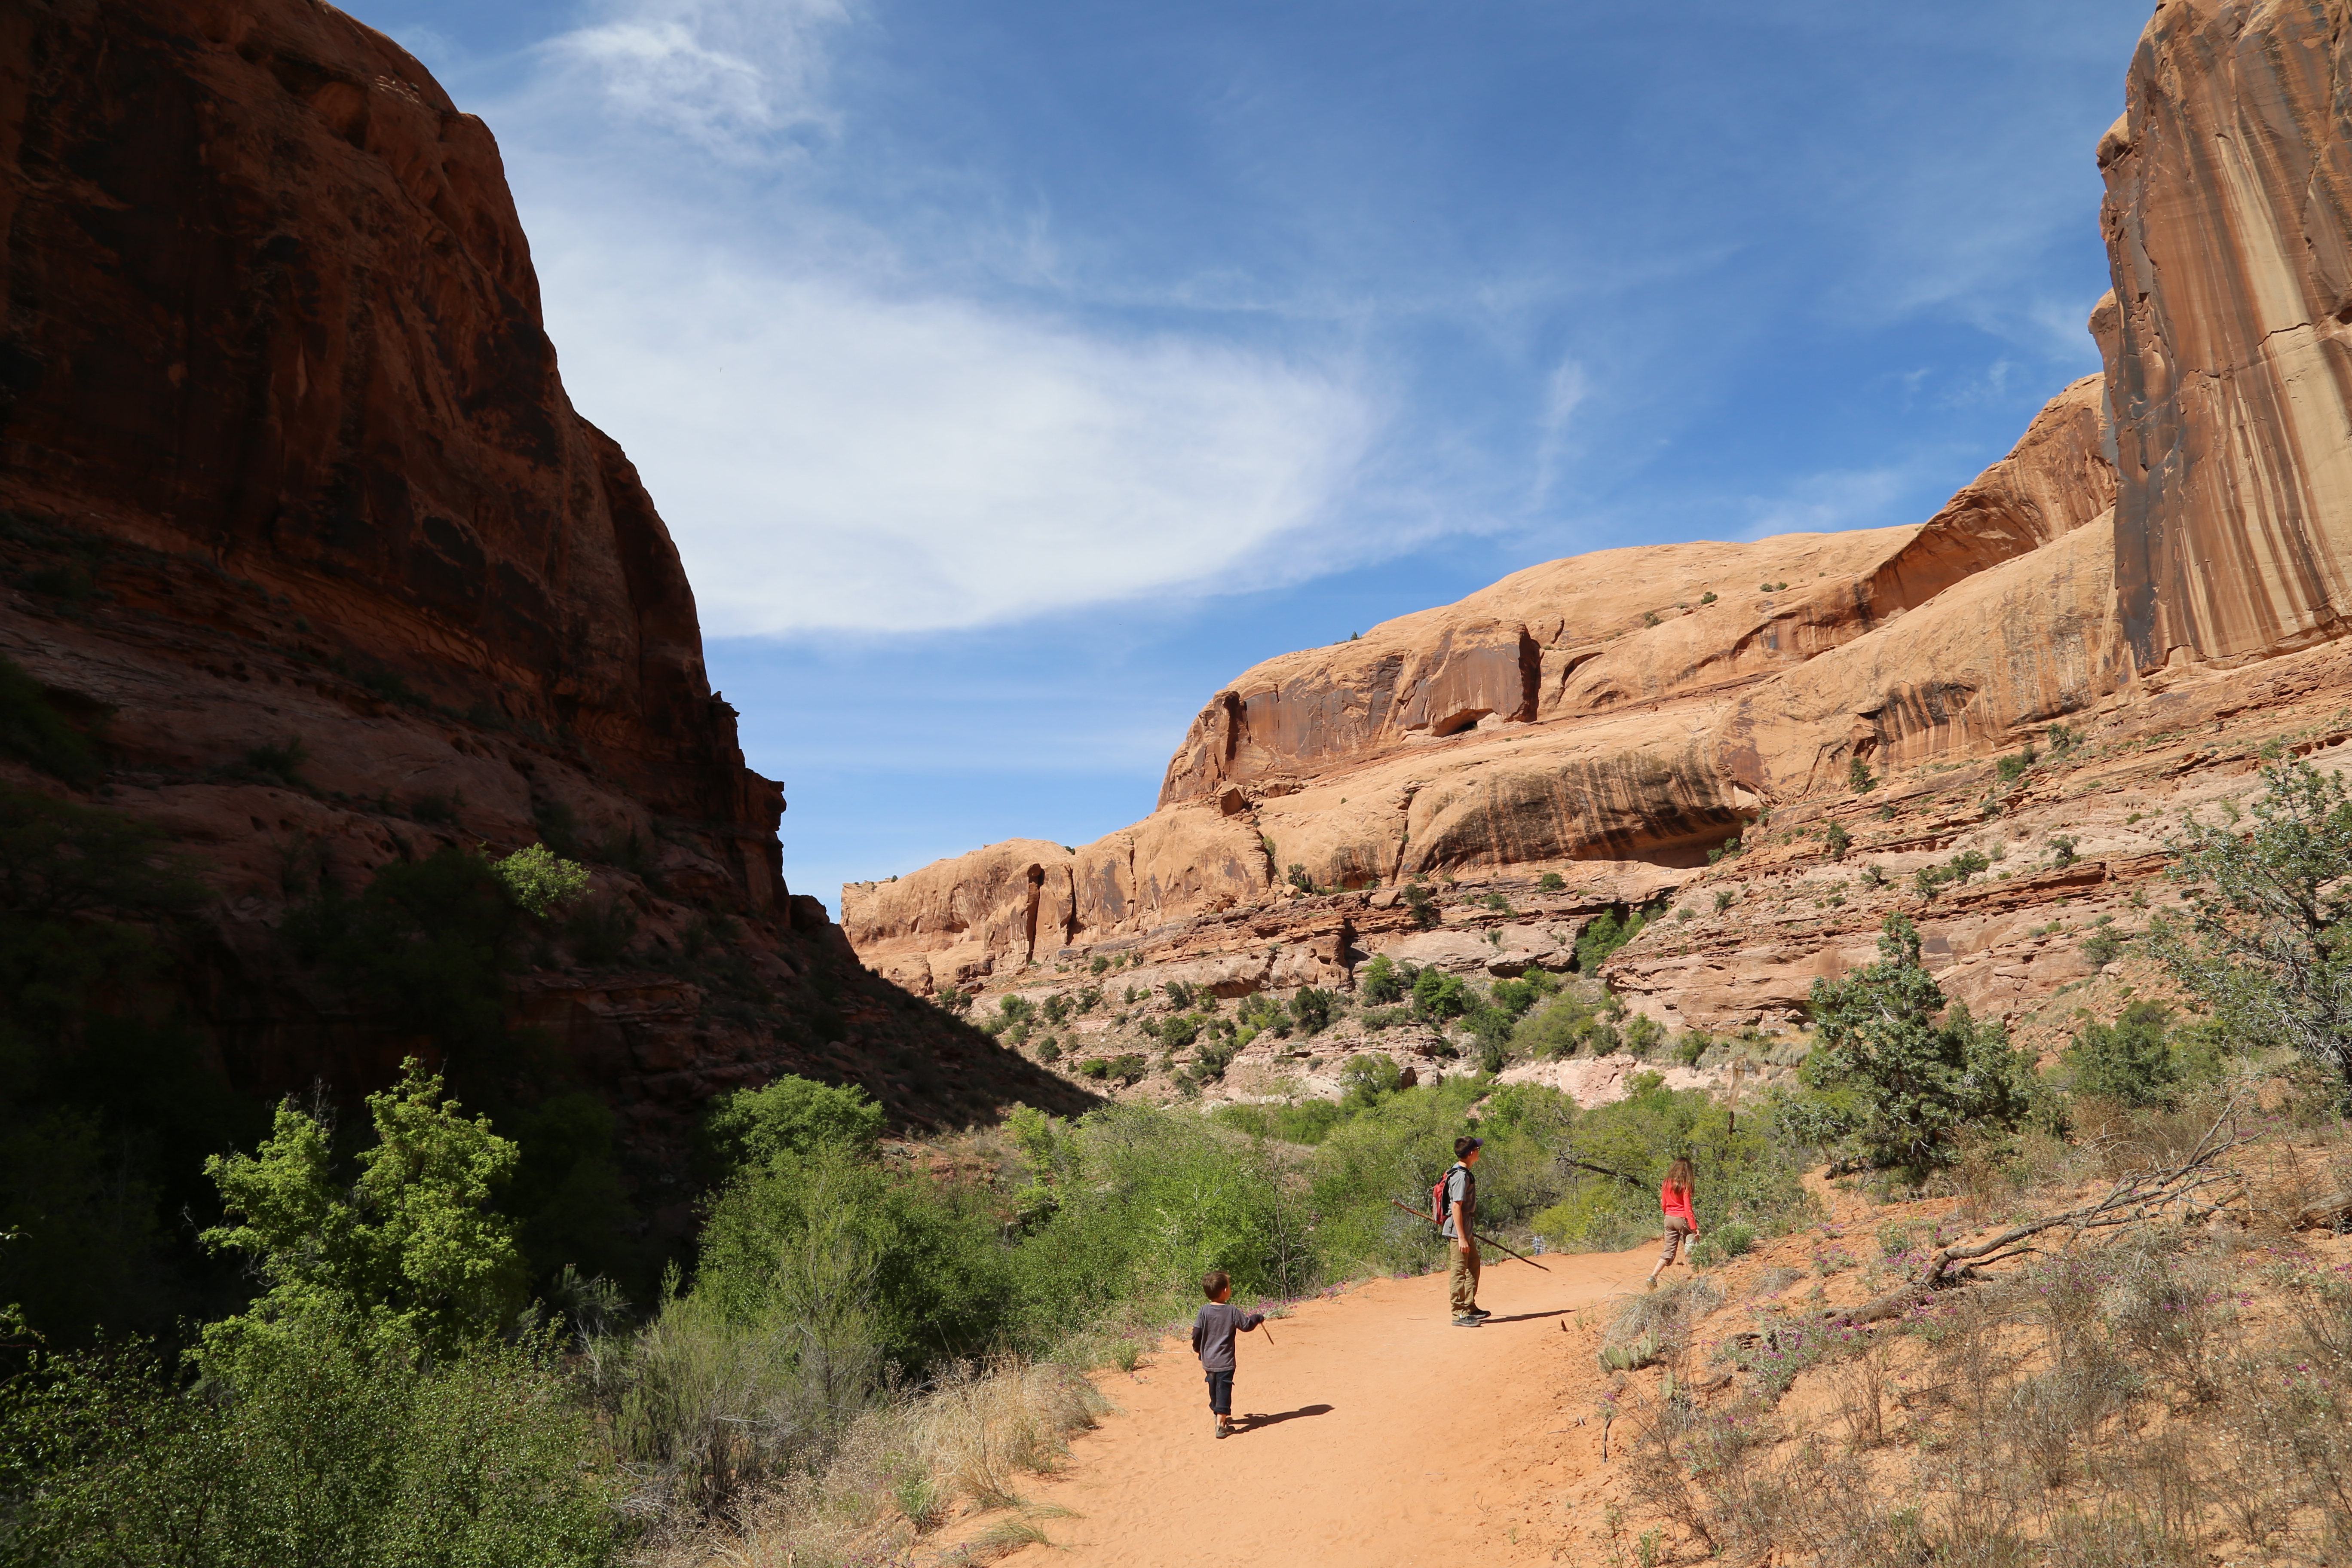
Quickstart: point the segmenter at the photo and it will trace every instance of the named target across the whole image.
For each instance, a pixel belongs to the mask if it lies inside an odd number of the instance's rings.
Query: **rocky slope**
[[[866,963],[916,989],[1047,992],[1111,954],[1122,977],[1226,965],[1225,989],[1351,985],[1367,957],[1432,940],[1394,900],[1398,882],[1425,879],[1462,950],[1434,961],[1462,973],[1511,973],[1532,917],[1560,968],[1580,921],[1644,907],[1661,915],[1604,972],[1622,1001],[1669,1027],[1714,1031],[1795,1027],[1811,979],[1870,958],[1879,920],[1898,906],[1921,918],[1954,994],[2045,1033],[2084,994],[2118,996],[2146,977],[2099,974],[2109,946],[2092,922],[2135,930],[2161,898],[2163,819],[2176,806],[2245,793],[2256,747],[2277,739],[2308,751],[2340,739],[2352,680],[2338,637],[2352,520],[2352,272],[2346,184],[2352,112],[2337,89],[2352,5],[2165,0],[2129,68],[2126,115],[2098,145],[2115,289],[2091,319],[2107,369],[2061,392],[2011,453],[1920,526],[1605,552],[1529,568],[1454,605],[1399,618],[1350,643],[1281,656],[1244,673],[1204,706],[1172,758],[1152,817],[1076,851],[1020,840],[844,892],[844,927]],[[1915,874],[1975,850],[1988,868],[1927,895]]]
[[[663,522],[622,450],[572,409],[540,316],[536,279],[491,134],[388,38],[312,0],[130,0],[102,6],[27,0],[0,14],[0,654],[38,682],[40,705],[101,744],[105,766],[77,793],[169,830],[217,899],[179,985],[219,1068],[247,1091],[372,1088],[415,1046],[288,960],[282,930],[289,908],[446,845],[503,851],[544,838],[593,862],[600,941],[545,950],[514,990],[515,1022],[545,1029],[656,1161],[675,1166],[684,1128],[710,1093],[793,1070],[867,1082],[906,1123],[961,1122],[1014,1098],[1073,1107],[1083,1096],[865,973],[814,900],[788,896],[775,839],[782,790],[743,765],[732,710],[708,684],[692,593]],[[0,780],[60,795],[70,792],[22,757],[0,757]]]

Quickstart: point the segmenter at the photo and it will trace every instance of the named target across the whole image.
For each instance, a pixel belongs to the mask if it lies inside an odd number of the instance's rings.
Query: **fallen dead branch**
[[[2216,1120],[2188,1157],[2169,1166],[2124,1176],[2095,1202],[2032,1219],[1979,1243],[1936,1248],[1915,1277],[1866,1303],[1824,1313],[1827,1327],[1853,1327],[1885,1321],[1912,1310],[1938,1290],[1979,1280],[1993,1266],[2037,1252],[2032,1239],[2062,1228],[2074,1236],[2136,1224],[2153,1217],[2168,1205],[2183,1204],[2200,1191],[2241,1180],[2236,1172],[2219,1167],[2221,1157],[2254,1141],[2259,1134],[2225,1138],[2221,1133],[2237,1109],[2234,1101]]]

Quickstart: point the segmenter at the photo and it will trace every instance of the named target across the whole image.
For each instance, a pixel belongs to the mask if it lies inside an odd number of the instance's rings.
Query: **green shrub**
[[[1461,978],[1432,968],[1421,971],[1412,983],[1412,1004],[1417,1016],[1425,1019],[1441,1021],[1462,1016],[1469,1011],[1473,999]]]
[[[1595,974],[1608,957],[1632,941],[1646,926],[1651,911],[1641,910],[1630,911],[1622,921],[1614,910],[1604,911],[1589,921],[1579,935],[1575,945],[1577,972],[1586,975]]]
[[[2132,1106],[2170,1105],[2185,1073],[2167,1037],[2171,1010],[2159,1003],[2143,1000],[2126,1008],[2115,1025],[2086,1024],[2062,1057],[2062,1064],[2072,1071],[2075,1093],[2113,1100]]]
[[[1536,1233],[1555,1247],[1570,1250],[1618,1250],[1660,1229],[1658,1187],[1671,1161],[1679,1154],[1692,1159],[1696,1173],[1694,1204],[1703,1234],[1713,1234],[1737,1217],[1750,1227],[1750,1235],[1778,1233],[1804,1221],[1812,1208],[1801,1179],[1810,1162],[1809,1151],[1789,1135],[1778,1117],[1776,1100],[1741,1113],[1735,1127],[1727,1109],[1703,1090],[1669,1090],[1656,1072],[1633,1077],[1626,1099],[1576,1114],[1561,1152],[1633,1179],[1629,1181],[1575,1169],[1562,1196],[1530,1221]]]
[[[721,1171],[730,1174],[764,1166],[780,1159],[806,1160],[830,1151],[856,1159],[873,1156],[886,1124],[885,1111],[857,1085],[832,1086],[793,1075],[783,1075],[762,1089],[735,1090],[714,1099],[703,1125],[703,1142]]]
[[[1547,871],[1540,876],[1537,884],[1538,890],[1543,892],[1551,892],[1563,890],[1566,886],[1564,879],[1557,871]]]
[[[1574,1055],[1592,1041],[1597,1019],[1592,1005],[1571,992],[1557,997],[1549,1006],[1524,1018],[1514,1030],[1513,1047],[1518,1055],[1537,1058],[1549,1058]]]
[[[2252,804],[2251,831],[2231,805],[2224,825],[2187,819],[2167,846],[2175,858],[2167,876],[2188,889],[2187,921],[2158,914],[2147,932],[2148,948],[2183,988],[2235,1037],[2291,1047],[2341,1085],[2352,1086],[2352,948],[2342,940],[2352,903],[2352,794],[2341,776],[2274,753],[2261,770],[2266,793]]]
[[[1832,821],[1823,829],[1822,837],[1825,855],[1832,860],[1843,860],[1851,845],[1853,837],[1842,824]]]
[[[1623,1046],[1636,1056],[1648,1058],[1665,1041],[1666,1032],[1664,1026],[1649,1016],[1637,1015],[1629,1020],[1622,1029]]]
[[[491,863],[491,868],[515,903],[529,914],[542,919],[580,897],[586,890],[590,878],[584,867],[558,858],[543,845],[531,845]]]
[[[1964,1124],[1991,1129],[2014,1127],[2025,1112],[2031,1068],[1998,1024],[1977,1026],[1963,1004],[1946,1007],[1944,995],[1921,963],[1919,933],[1906,917],[1889,915],[1879,943],[1882,960],[1843,980],[1815,980],[1810,1007],[1822,1043],[1806,1058],[1805,1078],[1816,1089],[1849,1089],[1857,1095],[1861,1121],[1855,1132],[1867,1157],[1880,1164],[1920,1168],[1947,1163],[1953,1155],[1953,1138]]]
[[[1294,1104],[1257,1105],[1231,1104],[1220,1107],[1211,1114],[1214,1121],[1253,1135],[1309,1145],[1318,1144],[1347,1118],[1339,1103],[1314,1098]]]
[[[1391,961],[1384,954],[1376,955],[1366,964],[1359,981],[1359,994],[1365,1004],[1379,1005],[1397,1003],[1402,996],[1403,985]]]
[[[1490,1003],[1514,1020],[1523,1016],[1530,1009],[1539,994],[1536,985],[1525,980],[1507,979],[1496,983],[1490,990]]]
[[[1417,929],[1429,930],[1441,923],[1442,916],[1431,893],[1416,878],[1403,888],[1402,894],[1412,918]]]
[[[1364,1053],[1351,1058],[1339,1075],[1344,1089],[1342,1105],[1350,1110],[1369,1109],[1397,1089],[1402,1078],[1402,1070],[1394,1060],[1384,1053]]]
[[[10,1561],[79,1568],[157,1564],[338,1563],[355,1568],[488,1563],[577,1568],[611,1562],[618,1516],[610,1468],[595,1466],[590,1422],[568,1397],[560,1374],[529,1348],[476,1344],[455,1355],[426,1356],[412,1346],[381,1343],[329,1317],[304,1315],[231,1364],[211,1366],[202,1389],[180,1388],[158,1364],[135,1353],[40,1359],[0,1391],[0,1491],[12,1497]]]
[[[271,1134],[253,1155],[214,1156],[204,1166],[219,1187],[228,1222],[202,1233],[210,1248],[245,1253],[267,1290],[248,1313],[209,1326],[204,1341],[207,1359],[236,1358],[248,1343],[268,1340],[285,1323],[305,1316],[351,1321],[365,1332],[441,1354],[491,1338],[509,1325],[524,1297],[514,1222],[492,1210],[492,1200],[513,1175],[519,1151],[483,1118],[465,1118],[455,1100],[443,1100],[443,1080],[409,1058],[396,1088],[366,1098],[376,1142],[357,1155],[358,1176],[347,1188],[333,1173],[328,1127],[290,1102],[280,1104]]]
[[[1339,1011],[1339,1000],[1331,991],[1307,986],[1296,992],[1289,1002],[1289,1012],[1302,1036],[1310,1037],[1329,1026]]]
[[[1864,795],[1875,789],[1879,782],[1872,773],[1864,760],[1858,755],[1850,759],[1848,772],[1848,786],[1855,795]]]

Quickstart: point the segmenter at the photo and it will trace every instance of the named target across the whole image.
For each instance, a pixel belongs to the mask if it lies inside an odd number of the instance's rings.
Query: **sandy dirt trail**
[[[1569,1313],[1641,1286],[1654,1251],[1546,1257],[1547,1274],[1517,1261],[1488,1265],[1480,1298],[1496,1317],[1477,1331],[1452,1327],[1444,1275],[1376,1281],[1310,1302],[1241,1341],[1234,1411],[1244,1430],[1216,1440],[1197,1363],[1182,1337],[1167,1341],[1136,1373],[1101,1373],[1097,1381],[1118,1409],[1075,1442],[1066,1469],[1027,1489],[1030,1502],[1069,1510],[1070,1516],[1038,1520],[1055,1545],[1029,1547],[1002,1561],[1034,1568],[1195,1568],[1204,1559],[1287,1564],[1516,1563],[1554,1560],[1562,1510],[1597,1458],[1598,1425],[1575,1426],[1591,1403],[1569,1394],[1590,1381],[1591,1336],[1560,1331]]]

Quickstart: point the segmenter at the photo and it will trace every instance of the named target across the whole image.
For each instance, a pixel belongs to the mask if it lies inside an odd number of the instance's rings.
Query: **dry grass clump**
[[[673,1527],[650,1542],[641,1561],[651,1568],[863,1568],[900,1563],[910,1545],[961,1513],[1025,1507],[1017,1489],[1022,1476],[1051,1472],[1065,1456],[1069,1435],[1094,1426],[1109,1405],[1080,1372],[1067,1365],[1006,1359],[983,1364],[959,1363],[927,1392],[887,1400],[854,1416],[829,1462],[818,1469],[780,1475],[743,1489],[725,1515],[706,1523]],[[1033,1517],[999,1521],[967,1553],[974,1561],[1044,1538]]]
[[[2333,1242],[2309,1248],[2262,1226],[2286,1200],[2259,1201],[2267,1184],[2301,1190],[2334,1181],[2346,1147],[2338,1137],[2247,1161],[2245,1190],[2258,1200],[2190,1226],[2167,1220],[2137,1224],[2101,1244],[2063,1244],[1991,1281],[1945,1292],[1912,1319],[1828,1333],[1751,1297],[1759,1328],[1725,1345],[1748,1377],[1713,1406],[1674,1385],[1633,1405],[1627,1489],[1693,1547],[1727,1559],[1864,1568],[1906,1563],[2161,1568],[2213,1563],[2352,1559],[2352,1255]]]

